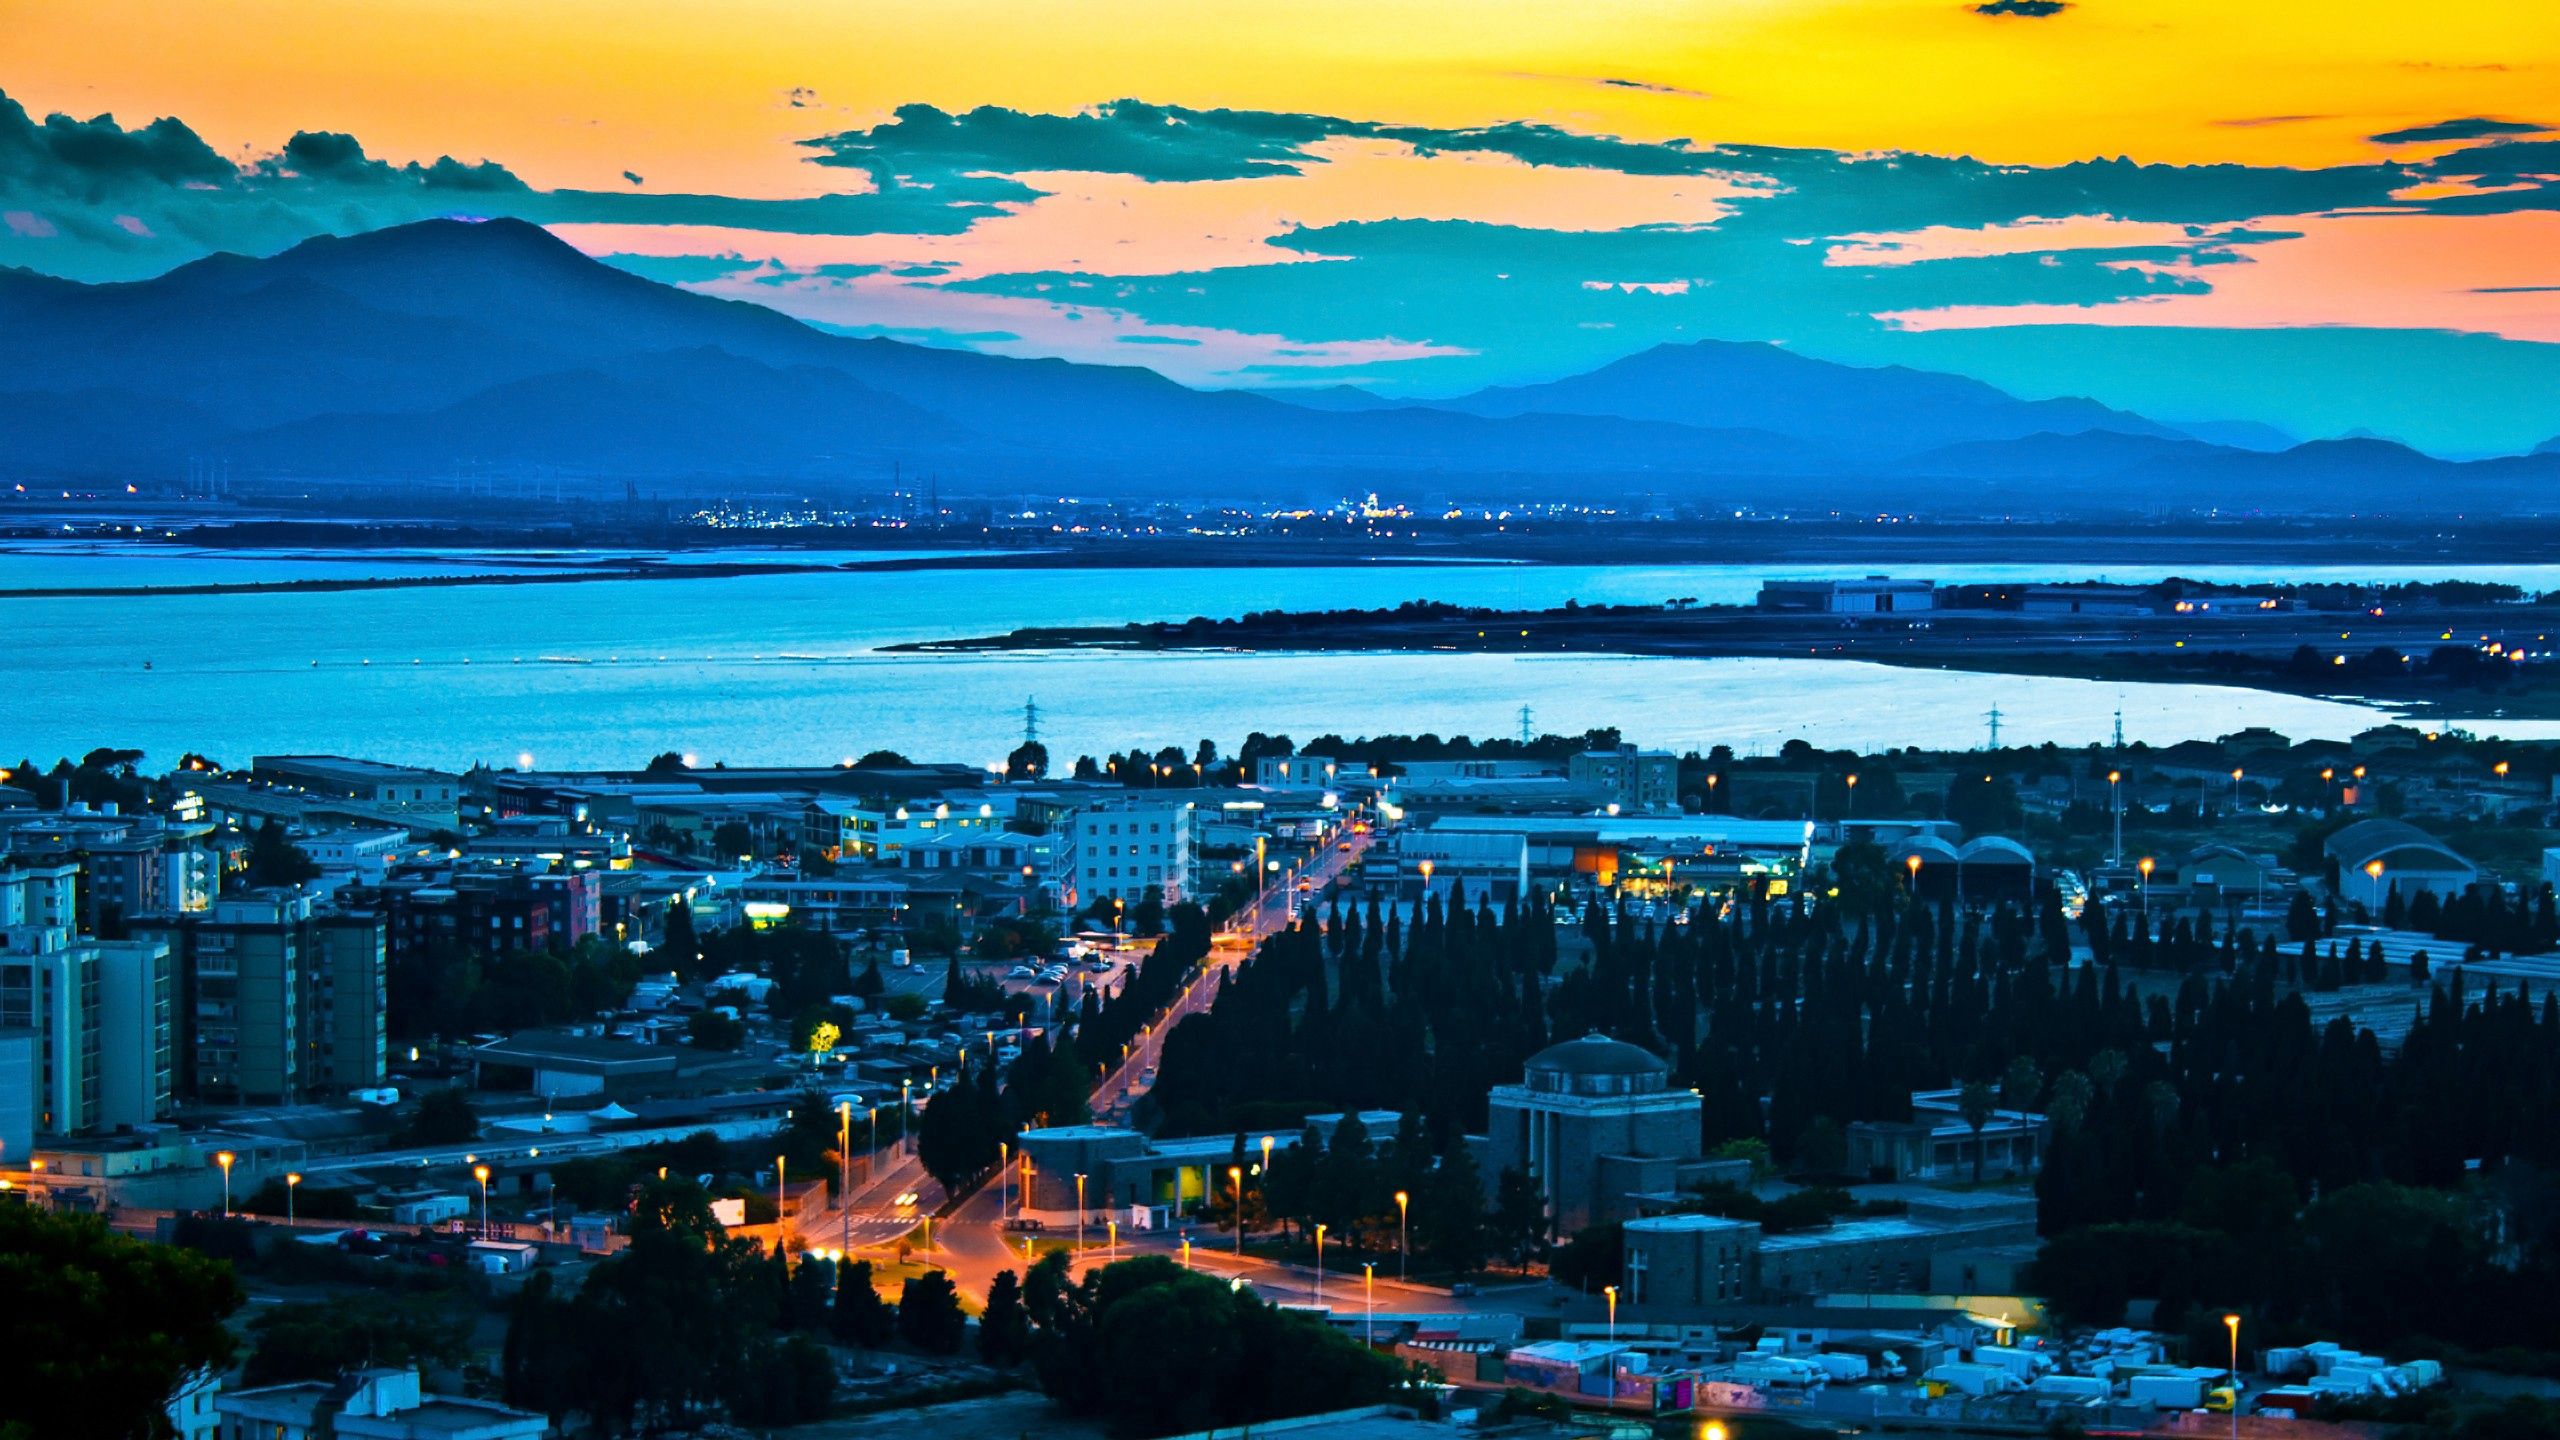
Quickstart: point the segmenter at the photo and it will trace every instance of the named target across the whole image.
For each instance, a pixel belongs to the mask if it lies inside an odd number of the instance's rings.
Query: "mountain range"
[[[1767,344],[1713,341],[1661,346],[1564,379],[1417,404],[1344,387],[1285,393],[1192,390],[1148,369],[1014,358],[825,332],[761,306],[677,289],[595,261],[529,223],[437,220],[304,243],[266,259],[217,254],[146,281],[96,286],[0,269],[0,467],[27,475],[106,478],[173,474],[190,459],[226,461],[234,472],[392,486],[458,470],[559,472],[713,490],[769,484],[878,490],[893,465],[939,474],[948,492],[1042,490],[1262,503],[1321,498],[1401,483],[1475,497],[1637,492],[1734,500],[1764,509],[1807,504],[2043,512],[2064,508],[2460,509],[2538,501],[2560,477],[2560,454],[2453,464],[2380,440],[2301,444],[2247,423],[2184,428],[2080,399],[2027,400],[1953,374],[1835,364]]]

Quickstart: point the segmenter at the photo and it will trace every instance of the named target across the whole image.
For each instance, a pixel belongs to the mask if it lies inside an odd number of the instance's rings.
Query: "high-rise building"
[[[313,896],[285,887],[224,896],[202,916],[156,917],[135,923],[135,934],[165,940],[175,958],[179,995],[178,1083],[185,1093],[200,1099],[247,1103],[286,1103],[327,1091],[377,1085],[385,1067],[381,1007],[386,981],[382,922],[374,915],[318,912]]]
[[[154,940],[98,941],[69,923],[76,913],[78,866],[65,864],[0,871],[0,1030],[24,1032],[24,1076],[0,1095],[0,1136],[17,1130],[21,1107],[35,1133],[70,1135],[107,1127],[148,1123],[168,1114],[171,1096],[172,975],[167,946]]]

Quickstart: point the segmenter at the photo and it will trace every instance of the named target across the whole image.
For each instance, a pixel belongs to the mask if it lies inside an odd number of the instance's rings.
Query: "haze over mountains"
[[[234,473],[392,486],[457,472],[555,472],[715,491],[765,483],[878,490],[893,465],[937,473],[946,492],[1044,490],[1280,503],[1408,482],[1469,499],[1557,494],[1560,481],[1607,479],[1611,493],[1725,497],[1762,509],[1810,504],[2042,513],[2064,508],[2469,509],[2542,503],[2560,479],[2560,454],[2455,464],[2374,439],[2298,445],[2248,424],[2183,429],[2079,399],[2026,401],[1960,376],[1836,365],[1763,344],[1716,342],[1657,347],[1581,376],[1414,405],[1340,388],[1287,396],[1190,390],[1146,369],[1002,357],[824,332],[759,306],[680,291],[594,261],[528,223],[428,221],[344,239],[314,239],[266,260],[215,255],[145,282],[89,287],[17,271],[0,272],[0,463],[22,473],[110,479],[175,475],[190,458],[227,461]]]

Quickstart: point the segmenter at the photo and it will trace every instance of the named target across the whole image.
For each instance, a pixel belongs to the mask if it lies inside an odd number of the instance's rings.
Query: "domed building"
[[[1483,1162],[1488,1181],[1505,1169],[1522,1170],[1545,1194],[1552,1234],[1568,1235],[1589,1225],[1636,1215],[1638,1196],[1670,1194],[1716,1167],[1702,1158],[1701,1099],[1690,1090],[1672,1087],[1670,1063],[1637,1045],[1595,1034],[1551,1045],[1528,1059],[1521,1084],[1498,1086],[1490,1092]]]

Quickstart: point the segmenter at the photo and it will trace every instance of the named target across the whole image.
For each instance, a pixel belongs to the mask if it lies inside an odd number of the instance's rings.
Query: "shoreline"
[[[2221,685],[2367,706],[2403,715],[2458,714],[2520,720],[2560,719],[2560,675],[2545,669],[2484,685],[2461,686],[2395,667],[2379,670],[2368,657],[2392,651],[2415,658],[2446,647],[2448,637],[2544,625],[2560,630],[2560,612],[2522,606],[2426,610],[2394,620],[2313,612],[2209,622],[2145,616],[2105,619],[1959,610],[1927,611],[1925,619],[1765,611],[1744,607],[1577,606],[1533,612],[1418,604],[1398,611],[1280,612],[1223,621],[1199,619],[1108,627],[1032,627],[1003,634],[884,645],[883,653],[966,655],[1022,652],[1536,654],[1639,658],[1859,660],[1904,668],[2125,683]],[[2341,663],[2352,652],[2358,662],[2305,671],[2293,663],[2302,646]]]

